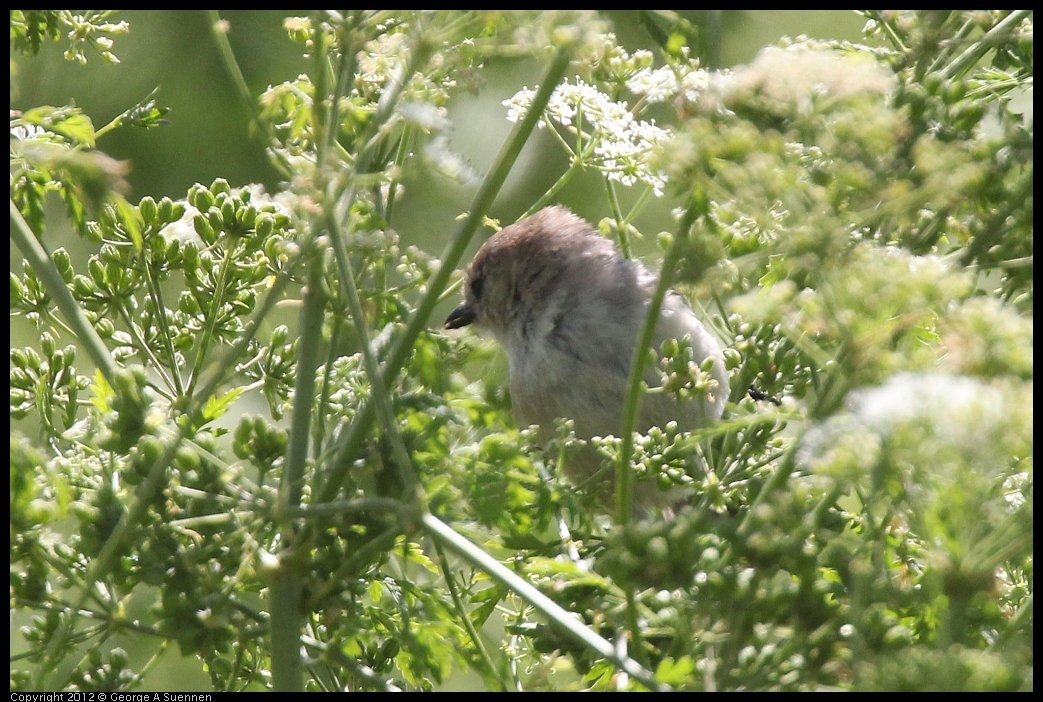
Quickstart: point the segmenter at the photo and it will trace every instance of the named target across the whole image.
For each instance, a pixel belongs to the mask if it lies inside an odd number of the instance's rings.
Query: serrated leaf
[[[22,117],[23,123],[34,124],[54,133],[62,135],[77,145],[85,145],[91,148],[95,147],[95,131],[90,118],[77,108],[66,107],[56,108],[49,106],[42,106],[26,111]]]
[[[675,660],[668,657],[660,661],[655,673],[655,677],[656,681],[673,686],[679,686],[689,682],[691,676],[695,670],[695,664],[690,657],[685,656]]]
[[[119,119],[122,124],[148,129],[169,124],[168,120],[162,118],[172,109],[168,107],[158,107],[154,99],[160,90],[158,86],[136,105],[122,114]]]
[[[211,396],[208,400],[203,410],[203,418],[205,422],[213,421],[223,415],[228,409],[239,397],[246,389],[241,387],[233,389],[223,395]]]
[[[106,413],[111,411],[111,407],[109,400],[115,397],[115,393],[112,387],[108,383],[101,371],[96,369],[93,377],[93,381],[90,387],[91,391],[91,395],[90,402],[101,412]]]
[[[383,586],[381,581],[374,581],[370,583],[369,590],[369,597],[373,603],[378,603],[381,601],[383,590]]]
[[[418,548],[416,544],[410,543],[407,553],[407,559],[412,562],[421,566],[433,573],[438,573],[439,569],[433,561]]]
[[[501,586],[494,586],[478,592],[471,597],[471,602],[475,602],[482,601],[481,605],[472,611],[470,615],[476,628],[481,628],[494,611],[496,611],[496,607],[507,593],[507,589]]]
[[[144,249],[144,244],[141,232],[143,221],[137,208],[134,207],[121,196],[113,197],[113,203],[119,214],[119,219],[130,237],[136,252],[141,253]]]

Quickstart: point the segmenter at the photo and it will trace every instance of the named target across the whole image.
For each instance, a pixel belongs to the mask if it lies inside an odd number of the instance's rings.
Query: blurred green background
[[[113,50],[122,63],[108,66],[99,56],[89,56],[85,66],[63,59],[64,42],[49,43],[37,57],[12,56],[11,109],[22,110],[41,105],[77,104],[100,127],[159,87],[157,104],[171,108],[168,126],[153,130],[122,128],[102,138],[97,147],[114,158],[131,162],[129,199],[136,203],[142,196],[183,198],[191,185],[224,177],[233,187],[256,182],[273,191],[279,188],[278,176],[269,163],[260,141],[250,136],[247,113],[220,59],[203,11],[129,11],[115,16],[130,23],[130,34],[116,37]],[[542,68],[532,60],[500,60],[482,70],[478,92],[457,94],[448,108],[455,127],[450,146],[483,175],[511,127],[501,101],[537,81]],[[859,41],[864,21],[851,11],[723,11],[720,15],[720,65],[725,67],[750,61],[760,48],[786,35]],[[220,14],[230,24],[229,40],[248,85],[255,98],[270,85],[293,79],[311,68],[281,26],[284,17],[300,13],[279,11],[233,11]],[[437,173],[418,170],[408,173],[395,226],[405,242],[437,254],[456,217],[468,205],[479,180],[461,184]],[[567,165],[564,153],[547,134],[531,141],[493,210],[493,216],[512,221],[555,181]],[[600,177],[578,178],[561,194],[560,201],[595,223],[609,212]],[[603,12],[629,52],[654,45],[631,11]],[[668,213],[671,202],[653,202],[636,224],[649,234],[671,227]],[[681,13],[704,30],[709,17],[708,11]],[[54,221],[47,240],[50,246],[67,245]]]
[[[281,187],[260,142],[250,136],[246,111],[220,59],[209,29],[207,15],[201,11],[131,11],[116,16],[130,24],[130,34],[117,37],[113,51],[122,63],[113,66],[92,55],[84,67],[62,58],[65,42],[47,44],[38,57],[11,56],[11,110],[23,110],[38,106],[76,104],[100,127],[159,87],[157,104],[171,108],[168,126],[150,131],[122,128],[102,138],[97,147],[114,158],[131,162],[129,199],[134,203],[144,196],[184,198],[189,186],[223,177],[234,187],[259,182],[272,192]],[[501,102],[525,86],[533,87],[543,68],[533,60],[491,62],[480,74],[481,86],[475,93],[461,92],[450,104],[451,147],[483,176],[511,127]],[[761,48],[785,36],[860,41],[863,19],[849,11],[723,11],[717,16],[720,28],[720,68],[749,62]],[[405,192],[392,223],[405,245],[414,244],[437,256],[454,228],[457,215],[467,209],[480,180],[458,183],[418,163],[405,177]],[[282,28],[283,18],[300,12],[238,11],[221,13],[230,26],[229,39],[252,95],[259,96],[268,86],[292,79],[311,68]],[[546,133],[528,144],[491,213],[507,224],[524,212],[558,177],[567,166],[565,154]],[[210,682],[199,661],[168,651],[149,675],[142,690],[210,690]],[[600,176],[576,178],[557,200],[595,223],[610,212]],[[63,206],[54,198],[45,239],[47,248],[67,247],[75,261],[84,261],[90,252],[64,222]],[[656,232],[673,229],[670,208],[675,204],[667,197],[651,202],[635,223],[648,237],[637,246],[639,254],[652,252]],[[654,46],[632,11],[603,12],[627,51]],[[20,317],[11,317],[12,348],[38,337]],[[125,644],[136,667],[155,653]],[[681,13],[703,29],[711,19],[708,11]],[[21,255],[11,246],[11,271],[21,271]],[[624,207],[638,195],[619,188]],[[11,621],[12,644],[16,646],[19,621]],[[129,617],[148,619],[147,611],[130,611]],[[467,688],[467,681],[455,680],[448,687]]]

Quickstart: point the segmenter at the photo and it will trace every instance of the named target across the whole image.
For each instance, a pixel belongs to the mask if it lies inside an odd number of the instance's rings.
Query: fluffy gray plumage
[[[492,334],[507,351],[513,407],[518,423],[552,427],[555,417],[573,418],[579,438],[620,434],[625,394],[634,347],[658,278],[639,262],[623,258],[611,241],[598,234],[589,223],[562,206],[549,207],[498,232],[482,246],[465,272],[464,302],[447,317],[446,328],[458,328],[472,323]],[[690,336],[696,362],[714,358],[712,374],[718,385],[706,399],[679,403],[666,393],[649,394],[643,399],[639,430],[676,420],[683,429],[693,429],[721,416],[728,393],[728,378],[720,348],[679,294],[671,292],[664,301],[652,344],[657,350],[665,339]],[[659,384],[659,375],[651,368],[645,378],[653,388]]]
[[[548,207],[494,235],[483,245],[466,271],[464,303],[449,316],[446,326],[453,329],[472,323],[492,334],[508,353],[513,407],[520,424],[546,424],[561,416],[574,419],[580,437],[620,433],[625,389],[634,348],[657,278],[639,262],[623,258],[609,239],[600,236],[589,223],[562,207]],[[679,405],[663,393],[645,397],[640,429],[674,420],[688,430],[721,415],[727,393],[727,376],[719,346],[679,295],[671,292],[664,302],[652,345],[657,349],[665,339],[689,335],[697,363],[712,356],[718,388],[710,399]],[[657,374],[649,373],[650,384],[657,384]]]

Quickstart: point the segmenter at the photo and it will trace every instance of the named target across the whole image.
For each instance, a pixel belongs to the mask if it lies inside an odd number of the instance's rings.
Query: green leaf
[[[22,116],[22,122],[39,126],[47,130],[64,136],[76,145],[85,145],[91,148],[95,147],[95,132],[91,119],[76,107],[65,107],[57,108],[50,106],[42,106],[26,111]]]
[[[141,253],[144,249],[144,243],[141,231],[143,222],[140,212],[121,196],[113,198],[115,206],[119,214],[119,220],[126,230],[132,241],[136,252]]]
[[[233,389],[222,395],[210,397],[207,402],[203,410],[203,416],[204,422],[210,422],[222,416],[228,409],[239,397],[245,390],[244,386]]]
[[[90,401],[101,413],[107,413],[112,411],[110,400],[115,398],[115,391],[109,384],[100,370],[96,369],[94,373],[93,382],[91,385],[91,396]]]
[[[119,118],[120,124],[139,127],[149,129],[169,124],[169,121],[162,118],[172,109],[168,107],[158,107],[154,99],[159,90],[158,86],[136,105],[125,112]]]
[[[655,677],[658,682],[674,686],[679,686],[688,682],[695,670],[695,663],[690,657],[684,656],[677,660],[667,657],[660,661],[655,673]]]

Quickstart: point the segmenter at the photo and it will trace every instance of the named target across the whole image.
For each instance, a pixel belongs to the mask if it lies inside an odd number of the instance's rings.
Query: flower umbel
[[[665,178],[649,166],[648,157],[656,146],[671,134],[669,130],[656,126],[654,120],[645,121],[636,118],[625,102],[613,100],[595,87],[578,78],[575,84],[565,82],[556,89],[538,125],[543,129],[549,121],[555,122],[577,138],[574,145],[561,140],[574,159],[581,159],[585,165],[598,169],[609,179],[628,186],[641,182],[651,187],[657,196],[662,196]],[[503,103],[508,109],[508,120],[517,122],[528,109],[537,91],[525,88]]]

